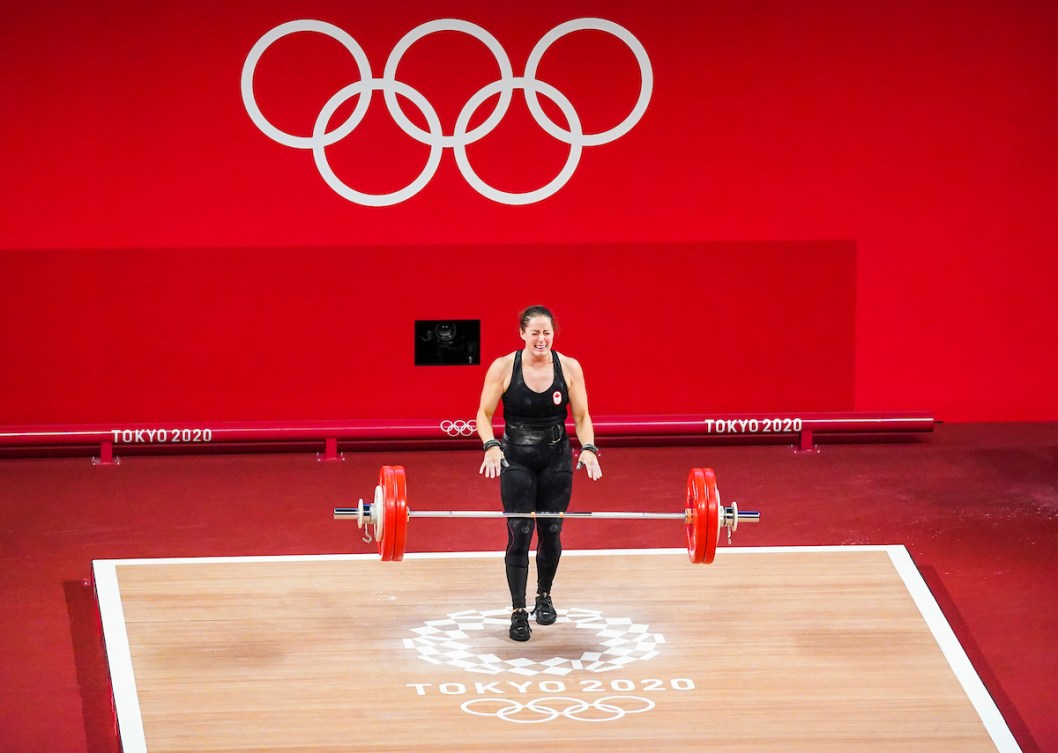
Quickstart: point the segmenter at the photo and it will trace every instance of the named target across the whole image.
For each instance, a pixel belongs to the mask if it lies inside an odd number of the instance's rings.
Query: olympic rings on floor
[[[548,722],[563,717],[573,720],[596,723],[619,720],[628,714],[647,712],[655,707],[654,701],[643,697],[627,695],[615,695],[589,700],[566,696],[554,696],[532,699],[525,703],[509,698],[478,698],[466,701],[460,706],[465,712],[480,716],[492,716],[509,722],[527,724]],[[485,708],[496,707],[489,710],[480,710]]]

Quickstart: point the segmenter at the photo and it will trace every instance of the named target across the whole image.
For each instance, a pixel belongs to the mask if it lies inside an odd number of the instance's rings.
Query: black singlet
[[[505,438],[508,443],[517,445],[534,444],[555,444],[566,437],[565,424],[568,414],[569,397],[558,354],[552,350],[554,377],[551,385],[542,392],[535,392],[526,385],[522,372],[522,351],[516,351],[511,381],[502,397],[505,425]]]

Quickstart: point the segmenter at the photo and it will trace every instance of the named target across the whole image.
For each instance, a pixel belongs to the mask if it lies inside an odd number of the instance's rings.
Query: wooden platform
[[[755,751],[926,752],[1020,750],[904,548],[896,547],[721,548],[710,566],[691,566],[684,551],[565,552],[554,594],[560,618],[554,626],[536,627],[528,644],[508,640],[509,609],[501,553],[410,555],[403,563],[383,563],[363,555],[211,559],[104,560],[93,565],[124,751],[397,752],[506,751],[530,739],[545,741],[548,751]]]

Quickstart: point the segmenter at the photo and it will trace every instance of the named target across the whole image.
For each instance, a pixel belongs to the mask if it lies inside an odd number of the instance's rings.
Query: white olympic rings
[[[584,147],[609,143],[626,134],[641,119],[649,103],[653,87],[652,65],[642,44],[626,28],[602,18],[583,18],[562,23],[543,35],[529,55],[523,76],[515,76],[508,54],[494,36],[476,24],[456,19],[439,19],[416,26],[397,43],[388,57],[381,78],[374,78],[365,52],[354,38],[336,25],[306,18],[278,25],[259,39],[245,59],[241,77],[241,94],[249,117],[264,134],[281,145],[311,151],[322,178],[341,197],[364,206],[391,206],[413,197],[427,185],[435,173],[445,148],[451,148],[460,172],[471,187],[481,195],[501,204],[522,205],[538,202],[559,191],[573,175]],[[359,71],[360,80],[346,86],[331,97],[318,114],[311,136],[299,136],[282,131],[265,117],[256,100],[253,84],[256,67],[267,49],[284,36],[301,32],[319,33],[338,42],[350,53]],[[638,98],[629,114],[615,127],[596,133],[585,133],[573,104],[555,87],[535,77],[543,54],[560,38],[580,30],[602,31],[618,38],[632,51],[640,70],[641,86]],[[396,79],[398,65],[409,48],[427,35],[448,30],[470,35],[486,46],[496,59],[500,78],[482,88],[465,103],[450,136],[445,134],[435,109],[419,91]],[[370,194],[354,190],[337,177],[326,159],[325,148],[347,137],[362,122],[374,91],[381,91],[391,118],[409,137],[431,148],[425,166],[418,176],[405,187],[387,194]],[[547,134],[570,146],[569,156],[557,176],[540,188],[522,193],[502,191],[484,182],[471,167],[465,148],[490,134],[506,114],[515,90],[523,90],[532,117]],[[549,98],[568,120],[566,130],[553,122],[540,107],[538,94]],[[410,101],[423,115],[429,129],[424,131],[406,116],[397,100],[398,95]],[[476,110],[490,97],[499,95],[494,111],[478,126],[467,130]],[[331,116],[345,103],[356,96],[358,101],[347,119],[332,130],[327,131]]]
[[[449,420],[443,420],[440,424],[440,429],[449,436],[454,437],[468,437],[473,436],[476,432],[476,420],[472,419],[468,421],[460,419],[455,421]]]
[[[460,707],[467,713],[482,716],[492,716],[509,722],[527,724],[549,722],[563,716],[574,721],[595,722],[615,721],[629,714],[647,712],[655,707],[654,701],[643,697],[628,695],[612,695],[590,701],[567,696],[554,696],[533,699],[525,703],[509,698],[477,698],[464,702]],[[498,706],[487,710],[479,710],[475,707],[483,706],[487,707]],[[583,715],[592,710],[598,713]]]

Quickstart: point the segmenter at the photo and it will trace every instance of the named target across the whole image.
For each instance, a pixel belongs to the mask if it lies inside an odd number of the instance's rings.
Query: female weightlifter
[[[500,477],[501,496],[504,512],[566,512],[571,498],[573,468],[570,442],[565,427],[568,405],[572,410],[576,434],[582,448],[579,462],[593,481],[602,476],[589,412],[582,368],[576,360],[552,350],[556,327],[552,313],[543,306],[530,306],[520,316],[520,335],[525,347],[494,361],[486,375],[476,422],[485,453],[479,472],[490,478]],[[528,641],[531,634],[526,606],[528,554],[533,534],[532,518],[509,518],[505,565],[513,608],[509,636],[516,641]],[[550,594],[561,554],[561,519],[537,519],[537,594],[533,613],[539,625],[550,625],[558,618]],[[502,398],[505,426],[502,441],[494,438],[492,417]]]

